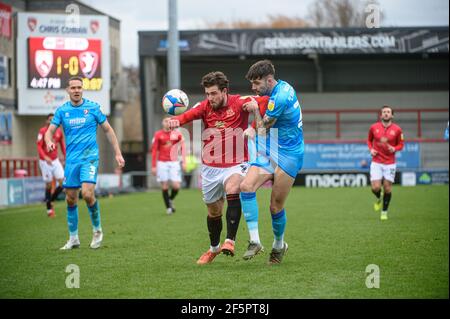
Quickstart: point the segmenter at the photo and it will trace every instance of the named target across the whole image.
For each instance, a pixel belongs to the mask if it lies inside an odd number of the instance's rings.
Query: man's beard
[[[224,101],[223,99],[217,104],[212,104],[211,102],[211,106],[212,106],[214,110],[216,110],[220,108],[224,105]]]
[[[392,118],[391,118],[387,120],[383,118],[382,119],[383,124],[384,123],[388,123],[392,121]]]

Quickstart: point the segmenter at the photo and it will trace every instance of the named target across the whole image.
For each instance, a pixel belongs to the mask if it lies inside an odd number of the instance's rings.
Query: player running
[[[202,180],[202,189],[203,199],[208,209],[207,224],[210,240],[210,248],[198,259],[197,264],[201,265],[211,263],[220,252],[234,257],[235,241],[241,215],[241,203],[239,197],[240,190],[239,186],[247,171],[248,150],[243,133],[248,126],[249,112],[253,111],[252,106],[242,107],[246,100],[237,95],[229,95],[229,82],[226,76],[221,72],[211,72],[204,76],[201,83],[207,98],[183,114],[172,118],[169,122],[169,127],[174,128],[197,119],[202,119],[204,126],[204,130],[202,134],[203,145],[201,174]],[[220,237],[222,229],[222,210],[224,203],[224,197],[226,197],[227,203],[226,219],[227,223],[227,235],[224,244],[220,248]]]
[[[243,257],[246,261],[261,252],[263,247],[260,241],[258,227],[258,206],[256,198],[256,192],[267,180],[273,180],[273,184],[270,202],[270,210],[272,218],[272,226],[274,234],[274,240],[269,259],[269,264],[277,264],[281,262],[288,248],[287,244],[284,240],[286,221],[285,203],[296,176],[303,164],[303,157],[304,149],[301,108],[295,91],[289,84],[281,80],[275,80],[275,68],[269,60],[261,60],[251,66],[246,76],[252,85],[252,89],[257,95],[270,97],[264,116],[261,116],[254,98],[243,106],[253,108],[256,120],[257,136],[257,156],[240,186],[241,190],[241,198],[244,215],[250,234],[250,242],[247,250]]]
[[[392,194],[392,185],[395,179],[396,165],[395,153],[402,150],[404,145],[402,129],[397,125],[393,123],[394,112],[391,106],[383,106],[381,110],[381,121],[377,122],[371,126],[369,130],[367,144],[372,157],[372,162],[370,168],[370,175],[372,192],[376,196],[377,200],[374,205],[374,210],[379,213],[381,211],[380,220],[388,220],[388,209]],[[384,191],[383,200],[381,203],[381,190],[382,184]]]
[[[116,161],[119,167],[123,167],[125,162],[122,156],[116,136],[106,117],[102,112],[98,103],[82,98],[83,91],[82,87],[83,81],[81,77],[71,77],[68,82],[67,90],[70,100],[58,108],[52,121],[45,135],[45,141],[50,152],[56,148],[52,138],[57,128],[61,125],[65,133],[67,144],[67,154],[63,186],[66,190],[67,214],[67,219],[70,237],[61,250],[69,250],[80,246],[78,235],[78,197],[80,188],[89,212],[93,228],[93,238],[89,247],[94,249],[99,248],[103,239],[103,234],[101,225],[99,204],[95,197],[95,187],[98,171],[99,151],[96,139],[97,126],[100,125],[114,150]]]
[[[181,172],[180,163],[178,159],[179,151],[181,151],[183,172],[186,168],[185,143],[182,135],[179,131],[169,129],[169,118],[164,118],[162,122],[162,129],[155,132],[152,142],[152,174],[157,176],[157,181],[161,184],[163,197],[166,208],[169,215],[175,212],[175,208],[173,202],[181,186]],[[169,197],[169,180],[171,184],[171,192]]]
[[[53,118],[54,113],[47,114],[46,125],[40,128],[37,138],[37,149],[39,156],[39,164],[43,179],[46,185],[45,190],[45,198],[47,210],[47,215],[52,218],[55,217],[55,213],[53,203],[57,198],[63,189],[62,187],[64,175],[64,170],[60,160],[58,157],[58,150],[56,146],[53,151],[49,152],[46,144],[44,140],[44,136]],[[63,156],[62,160],[65,160],[66,152],[63,135],[61,130],[57,129],[54,135],[55,146],[60,145]],[[52,195],[53,179],[56,179],[57,185]]]

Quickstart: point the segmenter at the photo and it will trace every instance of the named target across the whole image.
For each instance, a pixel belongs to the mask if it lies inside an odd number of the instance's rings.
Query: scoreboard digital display
[[[83,90],[89,90],[98,91],[102,89],[103,80],[101,70],[101,39],[96,39],[65,37],[30,37],[28,40],[28,87],[34,89],[64,89],[69,78],[73,76],[80,76],[83,80]]]

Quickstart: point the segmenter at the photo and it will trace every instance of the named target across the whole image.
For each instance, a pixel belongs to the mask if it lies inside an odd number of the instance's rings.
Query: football
[[[181,114],[186,111],[189,105],[189,101],[188,97],[186,93],[179,89],[173,89],[164,94],[162,101],[162,106],[166,113],[170,115],[177,115]]]

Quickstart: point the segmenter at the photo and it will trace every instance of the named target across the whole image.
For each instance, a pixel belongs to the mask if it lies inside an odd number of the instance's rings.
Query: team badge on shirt
[[[268,109],[269,111],[273,111],[275,106],[274,101],[272,100],[270,101],[269,101],[268,105]]]

